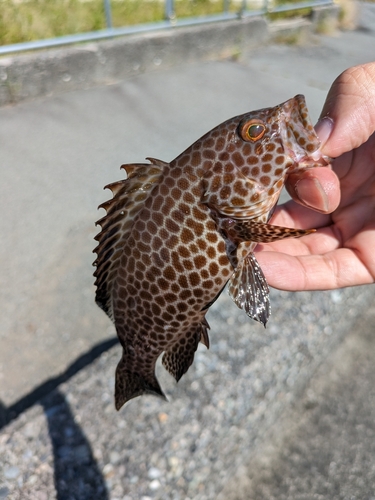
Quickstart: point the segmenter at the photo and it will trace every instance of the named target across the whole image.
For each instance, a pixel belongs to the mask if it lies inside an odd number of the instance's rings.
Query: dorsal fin
[[[151,163],[152,164],[157,166],[163,169],[169,166],[169,163],[165,162],[162,160],[150,157],[146,157],[146,159],[150,161]]]
[[[96,302],[109,316],[113,321],[113,315],[111,299],[113,282],[116,275],[124,244],[130,233],[135,216],[141,210],[153,187],[159,180],[164,170],[169,164],[158,160],[150,159],[151,164],[128,164],[121,167],[127,172],[128,178],[105,186],[112,191],[113,198],[103,203],[98,207],[106,210],[106,215],[97,222],[102,228],[95,238],[99,243],[94,250],[97,254],[97,258],[94,263],[96,270],[94,274],[96,287]]]

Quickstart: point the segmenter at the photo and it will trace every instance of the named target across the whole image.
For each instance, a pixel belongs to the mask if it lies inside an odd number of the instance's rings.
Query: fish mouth
[[[304,95],[299,94],[280,105],[283,109],[284,113],[288,116],[290,120],[297,122],[301,122],[304,128],[309,131],[313,131],[313,125],[310,118],[307,107]]]
[[[329,158],[320,152],[320,141],[315,131],[309,115],[304,96],[297,94],[294,98],[290,99],[279,106],[280,118],[280,134],[284,149],[294,164],[290,167],[289,172],[293,170],[311,168],[317,166],[325,166],[329,164]]]

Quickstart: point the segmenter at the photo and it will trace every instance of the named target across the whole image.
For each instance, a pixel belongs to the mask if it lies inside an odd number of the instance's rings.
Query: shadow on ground
[[[68,403],[63,395],[58,390],[59,385],[67,381],[82,369],[91,363],[104,352],[108,350],[117,343],[117,338],[111,338],[95,346],[88,352],[78,358],[60,375],[44,382],[8,408],[0,400],[0,430],[36,403],[40,403],[44,410],[48,424],[48,428],[52,446],[54,459],[54,480],[57,500],[77,499],[84,500],[108,500],[109,496],[103,476],[94,457],[91,447],[84,433],[72,414]]]
[[[60,375],[49,379],[38,386],[32,391],[21,398],[12,405],[7,407],[0,401],[0,430],[24,412],[40,401],[46,397],[59,387],[59,385],[67,381],[82,369],[90,364],[103,353],[118,343],[117,337],[113,337],[96,345],[89,351],[78,358]]]
[[[57,500],[64,500],[71,499],[90,500],[94,498],[98,500],[108,500],[109,497],[104,478],[93,455],[90,445],[83,431],[75,421],[65,397],[57,390],[41,401],[48,423],[48,428],[53,450],[54,462],[54,480]]]

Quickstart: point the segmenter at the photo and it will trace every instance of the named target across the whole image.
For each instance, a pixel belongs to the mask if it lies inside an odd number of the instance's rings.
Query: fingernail
[[[296,194],[300,200],[304,205],[316,210],[323,212],[328,212],[329,208],[329,202],[328,198],[319,181],[315,178],[311,177],[312,178],[305,178],[298,181],[295,187]]]
[[[331,134],[333,127],[333,121],[332,119],[328,117],[323,117],[325,118],[320,119],[315,126],[315,131],[317,135],[321,142],[321,148],[324,146],[328,139]]]

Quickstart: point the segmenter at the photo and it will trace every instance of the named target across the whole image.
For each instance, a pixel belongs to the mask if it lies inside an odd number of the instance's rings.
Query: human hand
[[[347,69],[334,82],[329,92],[316,129],[322,143],[321,149],[324,154],[333,158],[332,169],[321,167],[297,174],[289,175],[286,186],[293,200],[278,207],[272,219],[272,224],[289,227],[316,228],[317,232],[299,239],[287,239],[257,246],[257,258],[270,286],[285,290],[306,290],[331,289],[375,282],[375,66],[375,62]]]

